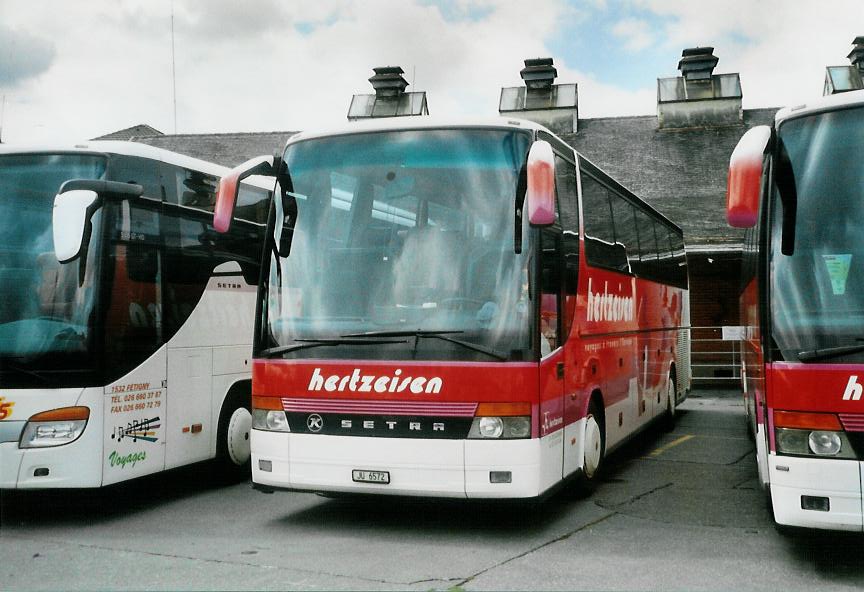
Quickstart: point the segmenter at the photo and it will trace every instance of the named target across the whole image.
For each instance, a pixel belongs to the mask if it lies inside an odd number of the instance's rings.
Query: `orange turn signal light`
[[[835,414],[785,411],[774,411],[774,426],[780,428],[790,428],[835,431],[843,431],[839,419]]]
[[[475,413],[475,417],[499,417],[522,416],[531,416],[531,404],[526,402],[518,403],[479,403]]]
[[[283,405],[280,397],[262,396],[258,396],[252,395],[252,409],[279,410],[283,410]]]
[[[71,407],[60,408],[38,413],[30,417],[28,421],[34,422],[53,421],[89,420],[90,408],[83,406],[75,406]]]

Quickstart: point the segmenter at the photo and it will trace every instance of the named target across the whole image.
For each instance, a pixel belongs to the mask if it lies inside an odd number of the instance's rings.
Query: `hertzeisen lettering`
[[[319,368],[315,368],[311,377],[307,390],[312,391],[341,392],[353,392],[400,393],[408,391],[415,394],[429,393],[438,394],[443,386],[443,380],[439,377],[424,377],[402,376],[403,371],[399,369],[395,370],[391,376],[380,376],[364,374],[358,369],[354,369],[350,375],[336,375],[324,376]]]

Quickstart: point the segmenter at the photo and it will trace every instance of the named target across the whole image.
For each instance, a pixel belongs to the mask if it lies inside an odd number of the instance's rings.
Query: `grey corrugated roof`
[[[162,132],[146,124],[139,124],[95,138],[91,140],[116,140],[127,141],[137,136],[159,136],[164,134]]]
[[[711,128],[696,128],[659,131],[656,116],[620,117],[579,120],[577,133],[561,135],[563,139],[587,158],[683,228],[688,245],[742,244],[743,231],[730,228],[725,222],[725,195],[729,158],[740,137],[751,127],[771,123],[777,109],[755,109],[743,111],[743,125]]]
[[[233,167],[253,157],[281,152],[288,138],[296,132],[279,132],[200,134],[187,134],[135,137],[131,140],[183,154],[225,166]]]
[[[754,109],[743,112],[743,125],[709,128],[658,130],[656,116],[616,117],[579,120],[577,133],[561,135],[563,139],[586,157],[683,228],[687,245],[740,245],[743,241],[743,232],[727,226],[725,219],[725,192],[729,158],[736,144],[746,130],[756,125],[770,124],[777,109]],[[227,166],[234,166],[256,156],[281,151],[288,138],[296,132],[161,135],[133,138],[133,140]]]

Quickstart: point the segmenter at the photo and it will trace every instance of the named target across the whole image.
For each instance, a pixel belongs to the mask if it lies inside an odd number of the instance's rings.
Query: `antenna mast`
[[[172,68],[173,101],[174,130],[174,134],[177,135],[177,112],[176,89],[176,72],[175,49],[174,22],[174,2],[172,0],[171,5],[171,46]]]
[[[0,103],[0,144],[2,144],[2,133],[4,120],[5,110],[6,95],[4,93],[2,96],[2,103]]]

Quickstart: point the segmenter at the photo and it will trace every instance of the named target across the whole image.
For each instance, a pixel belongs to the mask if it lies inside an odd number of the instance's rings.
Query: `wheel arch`
[[[214,453],[218,452],[219,442],[218,428],[222,421],[227,409],[233,409],[236,403],[241,402],[251,411],[251,393],[252,383],[251,378],[241,378],[230,383],[227,389],[225,389],[222,395],[218,406],[214,406],[213,412],[214,420],[213,440],[215,445],[213,449]]]

